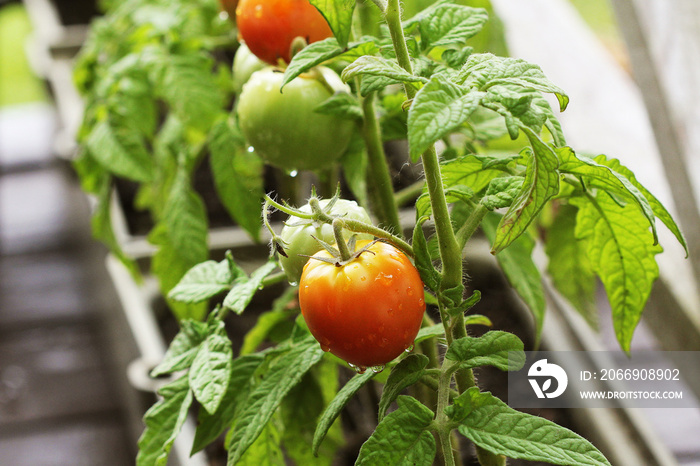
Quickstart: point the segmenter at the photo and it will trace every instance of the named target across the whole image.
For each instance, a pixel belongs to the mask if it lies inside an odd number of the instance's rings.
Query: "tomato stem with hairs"
[[[475,204],[472,212],[466,222],[460,227],[456,233],[457,241],[460,246],[460,250],[464,249],[465,245],[472,236],[479,226],[484,217],[489,211],[482,203]]]
[[[341,261],[345,262],[351,260],[352,254],[348,247],[347,243],[345,241],[342,231],[344,227],[344,223],[342,219],[335,218],[332,223],[333,231],[336,243],[336,246],[340,254]]]
[[[453,230],[443,184],[437,151],[433,145],[421,155],[431,205],[442,265],[441,291],[456,289],[462,286],[463,273],[462,258],[462,248]],[[389,0],[384,15],[392,40],[398,63],[408,73],[413,73],[409,53],[402,26],[399,0]],[[467,333],[463,313],[448,319],[441,302],[441,315],[445,328],[448,345],[455,339],[466,337]],[[437,417],[438,427],[438,435],[446,464],[454,464],[454,455],[449,438],[445,433],[447,420],[444,416],[444,411],[438,407]],[[459,392],[462,393],[469,388],[476,385],[472,369],[458,370],[455,375]],[[498,456],[477,447],[478,459],[484,458],[484,461],[496,461]],[[409,101],[415,97],[416,91],[411,85],[404,85],[406,96]],[[447,387],[452,375],[446,380],[442,381]]]
[[[345,228],[356,233],[367,233],[373,235],[378,238],[383,239],[397,247],[410,257],[413,258],[414,256],[413,248],[406,241],[390,232],[370,224],[348,218],[343,220]],[[314,219],[321,222],[331,224],[336,217],[331,216],[322,211],[318,203],[318,199],[312,198],[308,201],[314,210]]]

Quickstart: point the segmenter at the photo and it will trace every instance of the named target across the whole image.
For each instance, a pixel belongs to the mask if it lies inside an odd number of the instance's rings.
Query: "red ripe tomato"
[[[423,284],[416,268],[404,254],[392,245],[378,241],[358,257],[344,265],[339,266],[311,258],[306,264],[300,281],[299,294],[301,312],[311,332],[325,350],[360,368],[385,365],[411,347],[420,328],[425,308]],[[330,258],[331,254],[323,250],[313,256]],[[357,243],[357,250],[371,242],[364,240]]]
[[[276,65],[279,57],[289,64],[291,59],[290,54],[290,46],[296,37],[302,37],[309,43],[324,39],[331,36],[332,32],[328,24],[319,11],[306,0],[240,0],[236,12],[236,20],[240,37],[255,55],[266,62]]]

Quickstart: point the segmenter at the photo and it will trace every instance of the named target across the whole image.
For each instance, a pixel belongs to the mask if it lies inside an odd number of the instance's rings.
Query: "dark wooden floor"
[[[0,156],[0,334],[0,465],[17,466],[129,465],[134,463],[134,446],[127,433],[125,417],[116,388],[119,375],[112,368],[104,336],[104,316],[118,305],[109,292],[109,283],[104,267],[104,250],[90,238],[88,201],[81,193],[68,165],[47,156],[43,158],[7,162]]]

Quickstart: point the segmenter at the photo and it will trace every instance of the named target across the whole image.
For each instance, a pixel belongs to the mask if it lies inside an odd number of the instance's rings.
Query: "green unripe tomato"
[[[285,252],[287,256],[278,255],[280,265],[286,274],[290,283],[298,283],[305,265],[309,258],[304,256],[311,256],[322,249],[314,237],[330,244],[335,243],[332,225],[326,224],[318,224],[310,220],[306,220],[291,216],[287,221],[280,235],[285,244]],[[333,206],[329,214],[366,223],[371,223],[371,219],[365,209],[358,205],[355,201],[339,199]],[[374,237],[369,234],[357,234],[357,240],[370,240]],[[311,205],[307,204],[298,209],[306,213],[312,213]],[[343,229],[343,234],[347,240],[355,233]],[[325,199],[320,201],[321,208],[325,208],[330,201]]]
[[[232,67],[233,81],[233,88],[235,93],[239,95],[242,90],[243,86],[250,78],[253,73],[262,69],[269,65],[255,56],[245,44],[240,44],[240,45],[235,54]]]
[[[289,82],[280,93],[283,73],[271,67],[254,73],[244,85],[237,104],[237,113],[240,128],[247,141],[265,162],[289,172],[296,170],[317,170],[332,166],[346,150],[352,134],[354,123],[350,120],[331,115],[314,112],[315,108],[332,96],[334,92],[350,92],[349,86],[345,85],[334,71],[324,67],[317,67],[314,72],[302,75]]]

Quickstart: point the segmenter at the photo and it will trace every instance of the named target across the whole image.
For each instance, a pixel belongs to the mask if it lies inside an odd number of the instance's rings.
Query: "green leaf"
[[[363,374],[357,374],[345,384],[326,408],[318,420],[312,444],[312,451],[314,455],[317,455],[321,444],[332,425],[348,402],[375,374],[371,371],[368,371]]]
[[[516,411],[489,393],[480,393],[476,387],[472,387],[453,401],[454,405],[447,409],[448,416],[460,423],[458,430],[478,446],[491,452],[511,458],[565,465],[588,466],[611,466],[604,456],[589,442],[577,434],[546,419]]]
[[[545,251],[549,259],[547,270],[555,287],[594,328],[598,328],[598,316],[595,301],[596,278],[585,249],[585,244],[575,238],[575,230],[577,209],[567,205],[563,205],[558,208],[556,216],[546,234]]]
[[[201,302],[213,297],[231,288],[232,283],[239,275],[233,275],[231,265],[227,258],[220,262],[209,260],[196,265],[186,273],[177,285],[169,292],[168,297],[173,300],[190,303]]]
[[[217,438],[227,428],[231,426],[234,420],[236,411],[241,408],[240,402],[246,398],[251,388],[250,382],[254,373],[264,360],[264,355],[260,353],[242,356],[232,361],[227,389],[216,412],[211,414],[204,409],[199,411],[197,428],[192,450],[192,454],[203,449]]]
[[[489,327],[492,327],[493,325],[491,321],[488,317],[481,315],[475,314],[465,316],[465,325],[481,325]]]
[[[254,271],[247,280],[245,277],[240,277],[234,286],[224,299],[223,306],[228,308],[238,314],[242,313],[250,302],[255,294],[262,285],[263,280],[277,267],[276,261],[271,260],[266,263]]]
[[[286,466],[284,451],[282,449],[282,440],[284,427],[279,419],[279,415],[275,414],[265,426],[258,437],[246,451],[236,464],[236,466]]]
[[[348,44],[347,47],[341,47],[338,41],[334,36],[323,40],[311,43],[296,54],[286,68],[282,83],[282,88],[292,80],[304,72],[331,59],[347,54],[353,53],[354,49],[361,49],[365,54],[370,54],[376,51],[376,47],[371,40],[365,40]]]
[[[556,149],[560,159],[559,172],[568,173],[581,178],[585,186],[600,188],[613,195],[619,195],[625,197],[630,197],[635,201],[650,224],[655,242],[659,242],[655,226],[655,217],[651,206],[640,190],[625,177],[605,165],[601,165],[590,159],[583,157],[579,157],[569,146]]]
[[[188,384],[188,380],[185,376],[163,387],[158,391],[162,398],[147,411],[144,417],[146,427],[138,442],[139,451],[136,460],[136,466],[165,466],[170,451],[174,441],[186,419],[193,397]]]
[[[537,135],[528,128],[522,127],[531,142],[533,151],[528,160],[526,176],[521,190],[500,222],[492,246],[492,253],[496,254],[504,249],[523,233],[539,213],[547,201],[559,193],[559,175],[557,171],[558,159],[553,149],[547,144],[541,141]]]
[[[489,185],[486,193],[481,202],[488,210],[493,210],[510,206],[517,195],[521,191],[524,180],[522,176],[507,176],[493,179]]]
[[[309,0],[311,4],[315,6],[321,13],[328,23],[335,37],[338,41],[341,47],[347,47],[351,31],[353,14],[355,4],[355,0]]]
[[[255,325],[246,333],[240,350],[240,354],[247,354],[255,352],[274,329],[280,324],[286,322],[290,322],[290,317],[294,314],[298,313],[298,308],[288,309],[289,304],[297,298],[298,288],[289,286],[281,296],[274,301],[270,311],[260,314],[256,321]]]
[[[478,107],[482,98],[486,94],[454,84],[440,76],[434,76],[423,88],[418,91],[409,110],[408,119],[408,128],[410,155],[413,162],[417,161],[421,154],[435,142],[453,131],[465,122]]]
[[[509,282],[523,300],[532,314],[535,322],[537,342],[541,334],[546,308],[545,295],[540,272],[532,259],[532,253],[536,241],[526,232],[513,241],[507,249],[501,251],[496,257],[499,264]],[[493,244],[495,240],[499,218],[496,214],[488,214],[482,222],[482,228],[488,239]],[[571,280],[572,276],[567,277]]]
[[[163,222],[166,227],[169,240],[177,254],[188,264],[192,266],[207,259],[209,254],[208,243],[208,223],[205,206],[201,198],[193,189],[190,183],[189,176],[184,168],[180,166],[163,211]]]
[[[364,80],[366,76],[383,78],[388,83],[403,83],[412,84],[417,82],[426,83],[428,80],[422,77],[413,75],[400,67],[396,61],[372,55],[366,55],[359,58],[350,64],[342,71],[341,76],[342,80],[347,82],[355,77],[362,76]],[[362,92],[365,95],[369,92]]]
[[[636,180],[634,173],[626,167],[621,164],[618,159],[610,159],[601,154],[595,157],[594,162],[607,166],[615,172],[620,174],[627,178],[637,189],[643,193],[650,205],[656,217],[659,218],[674,235],[679,242],[684,247],[687,258],[688,254],[688,247],[685,239],[680,229],[668,211],[658,199]]]
[[[407,113],[403,107],[406,101],[405,93],[401,92],[397,92],[392,94],[384,93],[380,94],[381,100],[380,109],[381,107],[380,118],[381,131],[383,141],[400,140],[405,140],[407,137]]]
[[[441,337],[445,335],[445,331],[444,327],[442,323],[438,324],[435,324],[428,327],[422,327],[419,331],[414,341],[414,344],[417,344],[425,340],[435,337]]]
[[[492,179],[502,175],[509,165],[514,165],[514,161],[510,159],[503,165],[494,164],[490,158],[485,159],[473,155],[469,155],[445,162],[441,166],[441,170],[444,183],[446,187],[461,185],[469,186],[474,193],[478,193],[487,187]]]
[[[440,275],[432,262],[423,230],[423,224],[429,217],[420,217],[416,223],[413,233],[413,239],[412,243],[415,256],[415,265],[419,272],[423,282],[432,292],[437,292],[440,284]]]
[[[107,96],[107,107],[112,120],[118,122],[118,126],[126,126],[136,133],[141,134],[147,138],[152,138],[155,133],[158,121],[157,103],[154,98],[153,90],[144,71],[138,68],[143,66],[138,60],[132,61],[134,69],[130,70],[124,75],[116,79],[115,87],[117,91]],[[130,55],[121,61],[133,59],[134,57]],[[112,68],[119,66],[119,61]],[[124,74],[124,72],[115,71],[119,74]]]
[[[422,354],[418,354],[414,353],[401,360],[397,365],[393,367],[383,389],[378,408],[378,420],[381,422],[384,417],[389,406],[399,395],[404,389],[416,383],[424,373],[424,369],[428,365],[429,361],[428,357]]]
[[[440,58],[451,68],[461,69],[461,68],[467,60],[469,56],[473,53],[473,47],[464,47],[457,49],[447,49],[443,50]]]
[[[512,371],[521,369],[525,361],[524,346],[520,338],[511,333],[502,331],[490,331],[479,337],[464,337],[453,341],[445,355],[447,359],[459,362],[459,368],[472,368],[486,365],[493,366],[504,371]]]
[[[214,331],[208,335],[199,348],[189,371],[189,382],[195,397],[209,413],[215,413],[227,391],[232,366],[233,354],[231,343],[226,333],[224,323],[218,320]]]
[[[291,390],[283,402],[280,409],[285,429],[283,440],[285,451],[294,464],[314,466],[331,466],[335,450],[342,439],[342,432],[339,424],[335,424],[331,437],[334,441],[326,441],[320,455],[315,456],[311,448],[317,420],[336,393],[338,384],[338,365],[333,361],[323,360],[311,370],[307,372],[301,382]]]
[[[334,94],[314,109],[314,112],[337,116],[344,119],[358,120],[361,121],[364,117],[362,108],[359,102],[351,93],[341,92]]]
[[[151,266],[151,271],[158,279],[162,293],[166,295],[196,263],[206,260],[206,257],[194,262],[182,256],[181,251],[174,246],[172,241],[168,234],[167,227],[162,223],[158,223],[151,231],[148,236],[148,240],[158,248],[152,259]],[[190,318],[196,320],[201,320],[208,310],[206,303],[189,304],[166,300],[177,319],[181,321]]]
[[[573,198],[569,201],[580,209],[576,219],[576,237],[585,241],[586,252],[592,267],[605,286],[612,309],[613,323],[616,336],[623,350],[629,351],[634,330],[639,321],[653,284],[659,273],[654,256],[662,251],[660,246],[654,244],[647,220],[635,205],[631,204],[620,206],[606,192],[599,192],[595,198]]]
[[[114,126],[114,121],[106,120],[97,124],[90,133],[85,142],[90,153],[98,163],[114,174],[137,181],[146,182],[152,180],[154,173],[154,166],[153,161],[145,146],[143,136],[126,127]]]
[[[157,377],[179,371],[188,368],[191,364],[195,357],[200,344],[204,341],[207,335],[207,325],[206,323],[188,319],[180,322],[180,329],[174,338],[165,354],[162,362],[151,371],[151,377]]]
[[[272,362],[262,381],[256,386],[245,401],[245,406],[237,416],[229,447],[228,466],[234,466],[243,454],[261,433],[265,425],[287,394],[302,378],[307,371],[321,359],[324,353],[313,337],[308,337],[292,346],[290,350]]]
[[[501,85],[489,89],[482,101],[481,105],[503,116],[506,129],[511,139],[514,140],[519,136],[520,127],[527,127],[537,134],[541,132],[543,126],[548,120],[550,116],[546,113],[549,108],[533,104],[541,95],[533,91],[520,89]]]
[[[341,163],[343,176],[350,190],[360,205],[365,206],[369,204],[368,198],[367,179],[368,156],[364,145],[364,141],[359,135],[359,129],[356,129],[356,134],[352,137],[348,148],[341,158]]]
[[[422,17],[419,24],[422,49],[427,50],[435,47],[459,44],[464,44],[468,39],[477,34],[488,20],[488,13],[483,8],[475,8],[447,3],[443,3],[432,9],[429,15]]]
[[[470,187],[463,185],[453,185],[445,187],[445,196],[448,203],[453,203],[457,202],[466,203],[474,197],[474,192]],[[432,207],[429,195],[427,191],[427,186],[424,186],[423,192],[419,198],[415,201],[416,214],[417,216],[426,217],[432,215]]]
[[[479,290],[475,290],[469,298],[463,300],[453,307],[448,307],[444,310],[448,313],[447,314],[454,317],[467,312],[473,307],[480,302],[481,298],[481,294]]]
[[[532,64],[521,59],[506,57],[499,57],[489,53],[483,54],[472,54],[460,71],[459,81],[465,85],[484,91],[496,85],[513,85],[541,92],[552,93],[557,97],[561,112],[566,109],[569,99],[563,90],[548,80],[538,65]]]
[[[220,200],[231,217],[257,241],[260,239],[260,205],[264,194],[263,185],[263,178],[264,164],[256,154],[247,151],[247,145],[240,131],[227,120],[216,123],[209,134],[210,164],[216,190]]]
[[[185,55],[171,54],[159,62],[162,66],[156,82],[156,92],[164,99],[179,118],[188,125],[203,130],[208,130],[218,115],[224,110],[225,100],[216,80],[216,76],[212,71],[214,62],[206,55],[198,52]]]
[[[112,214],[112,189],[111,178],[106,174],[100,177],[97,195],[97,202],[93,211],[91,219],[91,227],[94,238],[100,241],[108,247],[113,255],[118,258],[123,265],[127,268],[133,277],[140,279],[141,273],[135,261],[124,252],[121,245],[117,239],[113,229]]]
[[[356,465],[376,465],[380,464],[401,466],[432,465],[436,452],[436,446],[434,437],[429,428],[433,418],[433,412],[415,399],[407,396],[402,396],[397,399],[398,409],[383,418],[370,438],[362,445]]]

